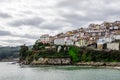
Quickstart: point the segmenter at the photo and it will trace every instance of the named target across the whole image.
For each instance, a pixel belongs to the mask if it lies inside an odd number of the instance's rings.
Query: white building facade
[[[47,34],[40,36],[40,38],[38,42],[46,43],[50,43],[50,36]]]

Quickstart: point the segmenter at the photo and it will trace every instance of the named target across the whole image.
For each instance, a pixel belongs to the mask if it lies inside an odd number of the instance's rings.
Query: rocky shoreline
[[[82,67],[86,66],[90,67],[88,66],[93,67],[98,67],[111,68],[120,69],[120,62],[78,62],[76,63],[72,62],[71,58],[39,58],[39,60],[35,61],[37,60],[35,60],[29,64],[28,65],[26,61],[25,61],[19,64],[25,65],[36,66],[48,66],[46,65],[50,66],[48,65],[57,66],[84,66]]]
[[[41,67],[54,66],[71,66],[84,67],[91,67],[100,68],[113,69],[120,70],[120,62],[115,62],[117,63],[113,62],[93,62],[95,63],[91,62],[84,62],[86,63],[81,62],[83,63],[69,64],[60,64],[62,65],[58,64],[32,64],[28,65],[24,64],[20,64],[21,67],[28,67],[26,66],[35,67]],[[108,64],[106,65],[103,64]]]
[[[30,63],[30,64],[35,65],[43,65],[41,64],[46,65],[71,65],[84,66],[120,66],[120,62],[78,62],[76,63],[72,62],[71,58],[39,58],[37,61],[35,60]],[[27,62],[25,61],[21,62],[24,64],[27,64]]]
[[[120,62],[79,62],[74,65],[81,66],[111,66],[115,67],[116,66],[120,67]]]
[[[79,66],[84,66],[82,67],[86,66],[97,67],[111,69],[115,69],[120,70],[120,62],[79,62],[74,65]]]

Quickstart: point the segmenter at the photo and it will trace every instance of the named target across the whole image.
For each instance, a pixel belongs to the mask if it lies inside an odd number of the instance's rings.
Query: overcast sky
[[[63,32],[75,29],[82,27],[87,27],[88,24],[93,23],[100,23],[106,21],[113,21],[120,20],[120,7],[119,9],[120,4],[120,0],[0,0],[0,46],[14,46],[24,44],[30,45],[34,43],[39,37],[40,35],[45,34],[49,34],[54,35],[60,32]]]

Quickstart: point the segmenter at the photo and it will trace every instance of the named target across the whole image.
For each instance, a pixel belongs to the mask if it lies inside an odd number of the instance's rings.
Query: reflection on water
[[[120,80],[120,70],[108,69],[103,69],[91,67],[84,67],[68,66],[48,66],[34,67],[30,67],[26,66],[25,68],[22,68],[18,65],[14,65],[6,63],[0,63],[0,80]]]

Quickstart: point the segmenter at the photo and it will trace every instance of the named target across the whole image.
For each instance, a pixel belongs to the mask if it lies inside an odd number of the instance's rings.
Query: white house
[[[97,41],[97,48],[99,49],[103,49],[103,46],[105,43],[108,44],[115,40],[113,37],[101,37],[103,38],[99,38]]]
[[[107,43],[107,49],[114,50],[120,50],[120,44],[118,43]]]
[[[65,45],[74,45],[74,36],[68,36],[66,37],[65,38]]]
[[[46,43],[50,43],[50,36],[47,34],[43,35],[41,35],[39,41],[39,42]]]
[[[113,36],[115,40],[120,40],[120,35],[115,35]]]
[[[110,43],[115,40],[114,37],[101,37],[103,38],[99,38],[97,41],[97,45],[98,44]]]
[[[118,30],[120,28],[117,26],[113,26],[108,29],[112,30]]]
[[[73,36],[65,36],[63,37],[59,37],[54,39],[54,44],[59,45],[74,45],[74,42],[76,38]]]
[[[59,38],[55,38],[54,40],[54,44],[59,45],[65,45],[65,38],[63,37]]]

